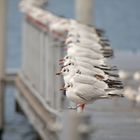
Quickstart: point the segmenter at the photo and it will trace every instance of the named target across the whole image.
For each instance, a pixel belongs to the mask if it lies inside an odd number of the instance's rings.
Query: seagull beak
[[[56,75],[61,75],[61,72],[57,72],[59,73],[56,73]]]
[[[58,90],[62,91],[66,91],[66,88],[61,88]]]
[[[64,59],[60,59],[59,62],[60,66],[62,63],[63,65],[65,60]]]
[[[64,61],[64,59],[63,58],[59,60],[59,62]]]
[[[64,61],[59,61],[59,65],[60,65],[64,64]]]

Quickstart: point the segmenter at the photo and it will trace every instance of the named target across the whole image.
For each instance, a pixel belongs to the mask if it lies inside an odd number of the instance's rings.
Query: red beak
[[[65,64],[64,63],[64,59],[60,59],[59,61],[59,65]]]
[[[64,61],[59,61],[59,65],[60,65],[64,64]]]
[[[59,60],[60,62],[65,60],[63,58]]]

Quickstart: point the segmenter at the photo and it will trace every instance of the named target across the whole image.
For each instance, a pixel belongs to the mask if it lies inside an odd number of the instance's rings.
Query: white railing
[[[38,28],[37,26],[26,20],[24,22],[24,30],[23,37],[24,35],[23,46],[23,55],[22,72],[21,74],[29,80],[30,86],[36,90],[41,98],[54,109],[60,109],[62,101],[61,102],[62,94],[59,93],[59,88],[62,86],[62,82],[61,77],[56,77],[56,72],[60,70],[58,64],[60,58],[61,60],[62,56],[62,46],[63,44],[52,38],[50,34]]]

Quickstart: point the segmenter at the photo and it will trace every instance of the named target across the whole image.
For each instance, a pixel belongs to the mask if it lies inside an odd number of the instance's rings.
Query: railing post
[[[1,140],[1,136],[4,128],[4,86],[5,88],[3,81],[3,79],[5,75],[5,50],[6,39],[5,34],[6,33],[5,28],[6,12],[5,13],[6,5],[6,1],[4,0],[0,0],[0,15],[1,19],[0,28],[0,138]]]
[[[63,108],[62,105],[63,107],[62,96],[64,96],[60,93],[59,89],[63,86],[62,77],[60,76],[56,76],[55,74],[55,97],[56,101],[55,99],[56,104],[56,108],[57,110],[61,110]],[[63,57],[62,50],[63,49],[62,46],[63,45],[61,41],[61,44],[60,42],[56,42],[55,49],[55,57],[54,55],[55,59],[55,62],[54,60],[55,66],[55,73],[60,71],[61,67],[60,69],[59,63],[59,60]]]
[[[75,5],[76,19],[81,22],[87,24],[91,24],[92,20],[92,7],[93,9],[92,5],[92,1],[94,0],[75,0]]]
[[[68,139],[66,140],[91,140],[90,135],[90,134],[92,130],[91,123],[91,119],[89,114],[83,113],[78,113],[75,111],[69,111],[64,113],[63,123],[63,127],[62,136],[61,134],[62,140]]]

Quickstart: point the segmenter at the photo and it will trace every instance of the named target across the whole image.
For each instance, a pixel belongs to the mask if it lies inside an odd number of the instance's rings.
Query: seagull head
[[[79,43],[80,41],[78,37],[76,36],[71,36],[67,38],[65,42],[65,45],[70,45],[74,43]]]
[[[70,69],[66,67],[64,67],[63,69],[62,67],[61,73],[64,77],[65,76],[69,74],[70,73]]]
[[[67,55],[65,57],[59,60],[59,63],[60,65],[65,63],[67,60],[72,59],[72,57]]]
[[[68,83],[63,87],[67,90],[73,87],[73,83],[72,82],[70,82]]]
[[[70,71],[69,68],[65,67],[63,67],[61,71],[56,73],[56,75],[61,75],[62,74],[64,76],[68,75]]]
[[[76,62],[75,64],[75,60],[71,59],[68,59],[64,62],[63,67],[71,66],[75,66]]]

